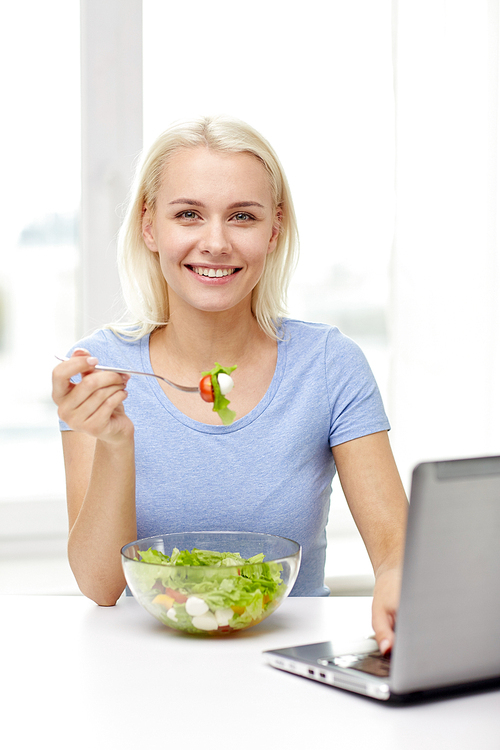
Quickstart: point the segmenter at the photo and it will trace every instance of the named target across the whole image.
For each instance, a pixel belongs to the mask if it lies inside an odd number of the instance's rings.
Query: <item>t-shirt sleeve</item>
[[[359,437],[390,429],[390,424],[386,415],[379,389],[374,376],[363,352],[355,342],[340,333],[336,328],[329,333],[326,345],[326,376],[330,401],[331,417],[329,441],[331,447]]]

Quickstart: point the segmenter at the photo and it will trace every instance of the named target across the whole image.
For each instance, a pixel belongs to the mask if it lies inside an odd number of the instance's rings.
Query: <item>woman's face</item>
[[[158,254],[162,271],[169,288],[169,303],[172,310],[183,303],[202,311],[217,312],[229,310],[242,305],[251,305],[251,295],[263,272],[266,256],[275,249],[279,230],[279,213],[274,204],[265,168],[257,158],[247,153],[224,153],[211,151],[203,146],[176,152],[167,164],[159,193],[154,218],[146,208],[143,219],[143,236],[148,248]]]

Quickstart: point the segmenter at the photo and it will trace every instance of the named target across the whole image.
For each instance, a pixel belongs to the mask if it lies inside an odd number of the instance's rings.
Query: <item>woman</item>
[[[258,133],[244,123],[228,118],[204,118],[173,126],[156,141],[140,167],[119,241],[119,263],[125,297],[132,316],[132,324],[109,327],[78,343],[70,359],[54,369],[53,394],[62,422],[69,516],[69,560],[82,592],[102,605],[114,605],[124,588],[119,549],[134,539],[167,532],[217,529],[263,531],[293,538],[303,545],[303,561],[293,595],[329,595],[324,583],[325,535],[332,479],[337,469],[348,502],[376,571],[372,625],[383,653],[393,645],[407,504],[386,434],[389,427],[374,378],[359,348],[335,328],[286,319],[284,305],[288,280],[295,261],[298,242],[293,206],[286,179],[274,151]],[[97,363],[131,369],[153,371],[181,384],[194,385],[216,362],[236,367],[230,405],[238,416],[232,425],[222,426],[217,415],[199,396],[178,391],[151,378],[132,378],[94,369]]]

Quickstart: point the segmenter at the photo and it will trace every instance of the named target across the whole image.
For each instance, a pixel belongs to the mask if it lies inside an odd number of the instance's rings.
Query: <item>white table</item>
[[[263,663],[262,650],[349,636],[356,638],[370,633],[370,598],[289,598],[268,620],[250,629],[223,639],[179,635],[159,624],[131,598],[121,598],[115,608],[100,608],[84,597],[0,596],[1,681],[4,698],[0,701],[1,737],[11,739],[15,748],[104,748],[108,750],[193,748],[203,750],[246,750],[330,748],[356,750],[432,750],[440,748],[500,750],[500,690],[413,706],[393,707],[273,669]]]

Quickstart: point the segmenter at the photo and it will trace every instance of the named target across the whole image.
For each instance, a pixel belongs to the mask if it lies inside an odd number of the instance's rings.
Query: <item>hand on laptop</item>
[[[399,601],[402,571],[400,567],[385,568],[377,573],[375,583],[372,610],[372,624],[380,652],[385,655],[391,650],[394,642],[396,617]]]

